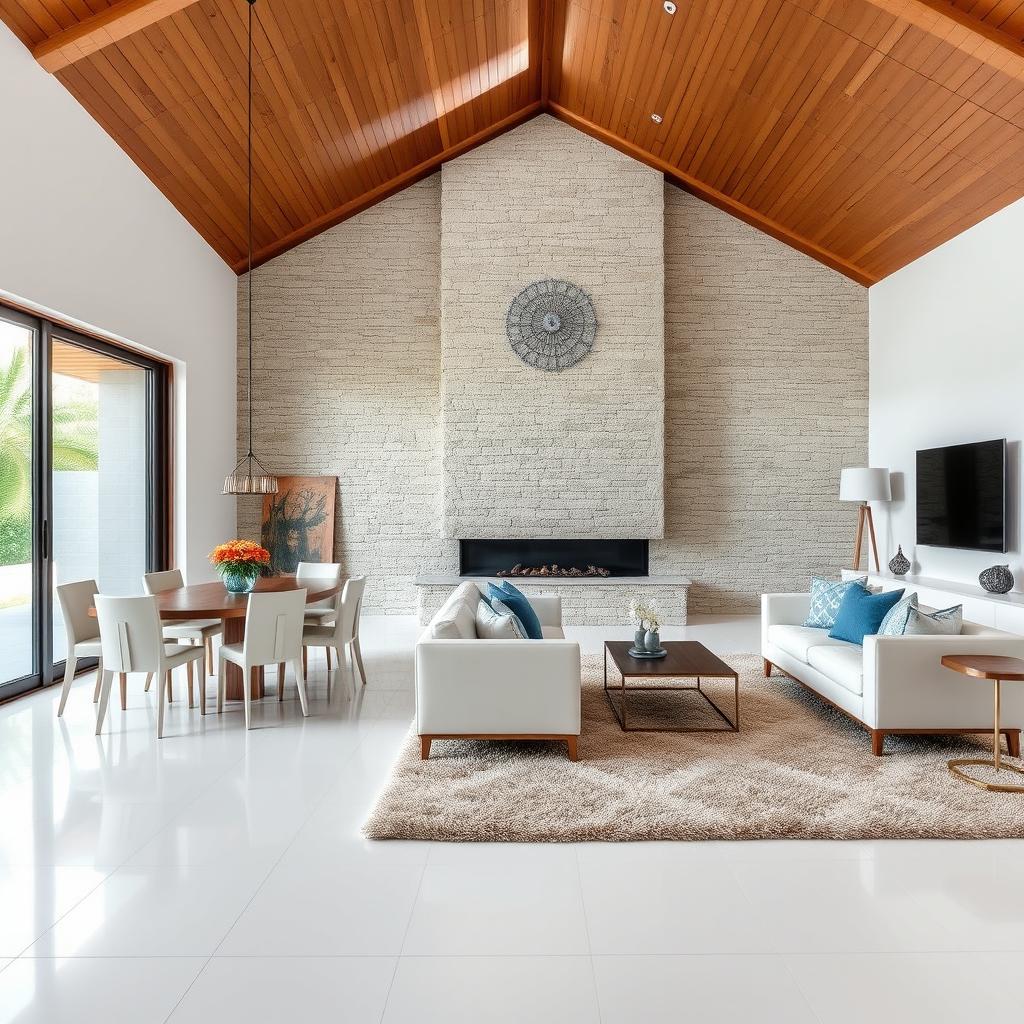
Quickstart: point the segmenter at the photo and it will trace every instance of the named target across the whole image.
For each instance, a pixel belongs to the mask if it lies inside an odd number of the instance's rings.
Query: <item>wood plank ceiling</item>
[[[877,281],[1024,194],[1024,0],[678,0],[674,15],[658,0],[258,0],[255,42],[255,261],[265,261],[434,171],[441,163],[544,111],[663,171],[669,179],[866,285]],[[0,17],[79,100],[229,264],[241,272],[245,264],[245,1],[226,0],[0,0]]]

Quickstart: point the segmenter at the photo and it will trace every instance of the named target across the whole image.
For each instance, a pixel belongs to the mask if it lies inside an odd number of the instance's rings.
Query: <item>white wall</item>
[[[234,500],[220,494],[223,478],[235,461],[235,340],[236,276],[52,75],[45,73],[4,25],[0,24],[0,296],[34,306],[175,361],[176,417],[175,558],[192,579],[211,576],[205,559],[210,547],[234,535]]]
[[[1024,424],[1021,402],[1024,373],[1024,199],[994,215],[869,289],[870,355],[870,462],[898,473],[894,483],[896,499],[888,508],[879,505],[880,543],[886,561],[900,543],[919,574],[963,582],[976,582],[978,573],[989,565],[1008,562],[1017,579],[1017,590],[1024,589],[1019,522],[1021,506],[1020,445]],[[919,449],[1002,437],[1010,441],[1010,550],[1004,555],[915,546],[915,452]]]

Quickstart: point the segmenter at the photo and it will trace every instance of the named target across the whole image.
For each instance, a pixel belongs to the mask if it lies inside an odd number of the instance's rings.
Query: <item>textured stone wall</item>
[[[663,179],[658,173],[544,114],[442,168],[442,385],[443,533],[449,537],[658,537],[663,531]],[[514,294],[542,278],[566,279],[592,296],[599,324],[594,348],[578,365],[560,372],[541,371],[524,364],[510,348],[505,331],[506,312]]]
[[[440,178],[437,174],[254,270],[256,448],[273,472],[338,476],[335,557],[352,572],[370,575],[365,601],[367,610],[414,614],[418,601],[412,577],[424,569],[454,559],[453,546],[440,540],[439,381]],[[247,307],[244,276],[239,288],[239,446],[245,450],[245,357],[243,325]],[[259,538],[260,500],[238,499],[239,536]]]
[[[810,573],[836,572],[850,560],[857,510],[837,500],[840,468],[866,464],[868,367],[867,290],[786,246],[671,185],[665,185],[666,364],[666,538],[651,545],[651,572],[682,572],[694,578],[689,596],[691,613],[756,611],[761,591],[803,589]]]

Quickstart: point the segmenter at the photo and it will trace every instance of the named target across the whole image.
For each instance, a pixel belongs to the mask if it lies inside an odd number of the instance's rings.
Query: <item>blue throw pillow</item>
[[[540,622],[527,597],[510,583],[504,580],[500,586],[488,583],[488,597],[502,602],[519,618],[529,639],[543,639],[543,634]]]
[[[808,619],[802,624],[806,627],[830,629],[834,626],[838,610],[845,593],[856,584],[866,584],[867,576],[843,581],[836,581],[814,575],[811,580],[810,591],[810,603]]]
[[[894,591],[872,594],[862,584],[858,583],[846,592],[839,607],[834,625],[828,634],[830,638],[842,640],[862,646],[865,636],[877,634],[886,615],[900,600],[904,592],[902,588]]]
[[[891,637],[904,635],[911,609],[916,609],[918,604],[918,594],[914,591],[900,599],[890,610],[880,624],[877,635]]]

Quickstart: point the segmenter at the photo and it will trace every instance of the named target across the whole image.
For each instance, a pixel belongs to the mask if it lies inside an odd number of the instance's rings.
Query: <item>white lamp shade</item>
[[[888,468],[843,468],[841,472],[840,491],[840,500],[859,502],[891,500],[890,476]]]

